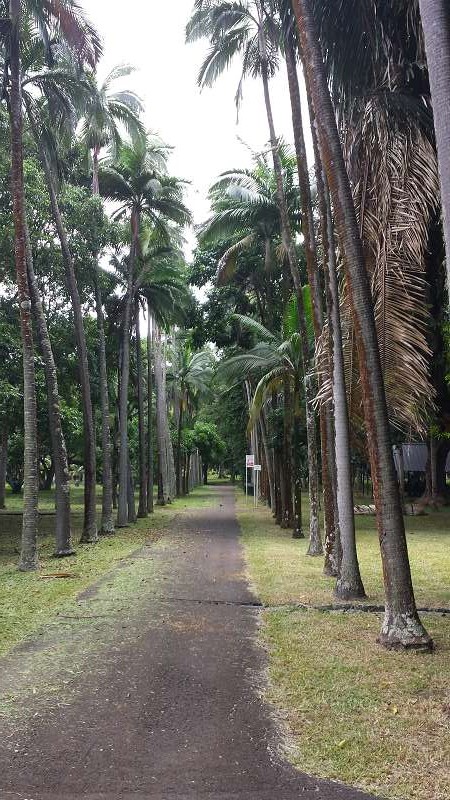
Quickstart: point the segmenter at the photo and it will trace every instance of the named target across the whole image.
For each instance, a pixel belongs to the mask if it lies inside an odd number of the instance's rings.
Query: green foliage
[[[193,431],[193,440],[196,448],[199,450],[204,466],[211,467],[217,467],[221,464],[226,448],[225,444],[219,434],[217,426],[213,423],[208,422],[196,421]]]

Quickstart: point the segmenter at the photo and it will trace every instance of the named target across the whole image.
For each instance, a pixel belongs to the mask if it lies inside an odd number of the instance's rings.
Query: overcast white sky
[[[140,95],[146,107],[146,124],[174,148],[170,164],[171,172],[192,182],[188,200],[197,223],[202,222],[208,214],[207,191],[214,179],[225,169],[249,165],[250,153],[239,141],[238,136],[254,150],[262,150],[266,145],[268,137],[262,91],[259,82],[249,80],[244,87],[244,99],[237,125],[234,100],[239,74],[238,64],[211,89],[198,90],[195,77],[207,46],[206,41],[191,46],[184,43],[184,29],[193,6],[193,0],[128,0],[125,4],[120,0],[83,0],[85,8],[104,39],[104,57],[99,69],[100,79],[118,63],[132,63],[138,71],[127,79],[127,84]],[[278,134],[292,142],[292,131],[285,77],[283,73],[272,82],[273,105]]]

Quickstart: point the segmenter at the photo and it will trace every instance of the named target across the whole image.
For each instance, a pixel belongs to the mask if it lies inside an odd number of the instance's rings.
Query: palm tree
[[[226,359],[219,367],[219,376],[227,382],[250,380],[257,383],[249,408],[249,429],[253,428],[257,421],[263,417],[267,399],[280,390],[283,396],[284,416],[283,434],[284,438],[283,471],[286,475],[290,475],[290,470],[285,465],[292,460],[294,467],[291,487],[290,480],[284,485],[284,493],[294,497],[294,517],[293,522],[286,517],[288,505],[286,497],[282,497],[281,526],[294,525],[293,538],[303,538],[301,507],[301,470],[300,465],[293,456],[293,435],[298,438],[298,416],[301,400],[302,345],[298,329],[298,310],[295,296],[288,304],[284,316],[282,336],[277,336],[252,318],[237,314],[233,316],[245,330],[252,334],[257,341],[256,345],[244,353],[239,353]],[[305,291],[306,305],[310,305],[308,296],[309,292]],[[310,344],[312,336],[310,332],[309,339]],[[308,327],[311,332],[312,323]]]
[[[56,544],[55,555],[59,557],[69,556],[74,553],[71,541],[70,494],[70,478],[66,444],[63,431],[60,398],[56,366],[51,343],[36,276],[34,270],[30,239],[27,226],[26,232],[28,281],[33,314],[46,378],[49,420],[55,476],[55,532]]]
[[[309,354],[307,330],[300,273],[286,198],[283,187],[283,170],[275,128],[270,94],[269,81],[278,68],[278,48],[280,36],[278,23],[266,12],[264,0],[249,0],[231,5],[220,1],[205,4],[202,0],[198,0],[187,30],[187,37],[190,41],[207,36],[212,46],[200,70],[198,81],[200,85],[212,85],[219,74],[227,68],[235,55],[240,54],[243,66],[242,75],[237,94],[237,102],[241,100],[243,79],[249,75],[261,77],[263,88],[277,190],[277,199],[281,222],[282,241],[287,257],[296,293],[299,310],[299,322],[303,351],[303,375],[307,376],[309,364]],[[312,406],[313,398],[312,385],[307,379],[305,387],[307,414],[309,477],[310,497],[310,555],[319,555],[323,552],[319,521],[319,501],[317,445],[314,414]]]
[[[125,128],[132,138],[144,137],[144,129],[137,115],[143,110],[139,99],[131,90],[114,91],[113,86],[115,81],[127,76],[131,73],[133,68],[128,65],[120,65],[112,70],[101,85],[97,85],[95,74],[88,76],[92,90],[87,99],[87,107],[83,117],[80,134],[82,143],[91,155],[92,165],[92,190],[94,195],[99,195],[99,156],[103,147],[111,146],[116,153],[122,144],[121,127]],[[93,275],[99,343],[100,392],[102,427],[102,462],[103,466],[102,519],[100,533],[109,534],[114,532],[113,504],[112,447],[111,443],[109,391],[108,386],[103,305],[101,289],[99,278],[100,268],[97,260]]]
[[[389,647],[431,648],[432,641],[419,620],[412,585],[402,511],[391,446],[387,408],[371,293],[364,258],[364,254],[349,180],[345,165],[314,18],[309,0],[293,0],[307,82],[316,115],[319,143],[333,202],[339,239],[342,250],[357,337],[357,341],[367,434],[375,496],[386,592],[386,610],[380,638],[381,643]]]
[[[64,221],[60,208],[57,187],[42,129],[29,105],[29,121],[39,152],[49,194],[53,217],[59,240],[65,269],[66,282],[73,307],[75,335],[77,348],[83,412],[84,442],[84,522],[81,543],[91,543],[97,541],[96,494],[96,454],[95,431],[89,372],[88,353],[83,318],[83,312],[77,280],[74,262]]]
[[[25,477],[24,492],[24,505],[20,570],[32,570],[37,568],[38,484],[36,403],[33,338],[31,320],[31,307],[27,274],[26,243],[26,218],[23,173],[23,117],[22,104],[21,41],[22,7],[20,0],[9,0],[9,20],[3,24],[3,33],[9,40],[9,58],[10,84],[9,103],[11,123],[12,187],[15,237],[15,255],[23,348],[24,388],[24,473]],[[26,10],[32,17],[46,42],[51,42],[48,32],[50,27],[57,30],[70,47],[76,51],[81,61],[88,61],[94,66],[101,50],[97,34],[87,21],[83,13],[73,0],[28,0]]]
[[[324,319],[323,301],[319,277],[319,266],[314,221],[312,198],[303,125],[302,107],[297,68],[297,43],[291,3],[290,0],[279,0],[274,4],[280,18],[282,48],[286,65],[297,163],[301,210],[301,227],[304,239],[304,246],[308,278],[311,291],[315,341],[317,345],[322,334]],[[340,523],[337,511],[336,480],[336,456],[333,442],[334,436],[332,414],[329,404],[320,404],[320,427],[322,458],[322,475],[325,527],[325,574],[337,575],[340,543]],[[319,390],[321,381],[319,373]]]
[[[181,460],[183,424],[185,420],[185,414],[191,410],[197,398],[201,395],[205,396],[208,392],[213,373],[213,358],[210,350],[205,350],[194,352],[189,341],[184,341],[185,337],[178,335],[175,339],[173,349],[173,380],[177,390],[177,438],[175,468],[176,476],[176,495],[180,496],[182,492],[182,476],[181,472],[182,464]]]
[[[440,177],[444,225],[444,234],[446,242],[447,256],[446,262],[447,274],[447,290],[450,291],[450,227],[450,119],[449,115],[450,103],[450,10],[446,0],[419,0],[431,89]]]
[[[142,252],[140,237],[144,218],[152,224],[162,239],[169,243],[170,239],[168,222],[181,226],[189,223],[190,215],[182,201],[182,183],[166,174],[167,148],[158,139],[148,139],[121,146],[116,164],[100,170],[100,188],[102,195],[120,205],[114,215],[118,219],[129,218],[131,230],[130,237],[130,253],[128,263],[127,288],[124,305],[122,339],[122,362],[119,409],[120,422],[119,485],[118,523],[120,527],[127,525],[126,500],[128,467],[128,426],[127,413],[130,361],[130,331],[134,290],[138,261]]]
[[[169,427],[167,403],[167,368],[166,347],[159,327],[156,323],[154,330],[154,363],[156,406],[156,419],[158,462],[158,503],[164,505],[174,498],[176,490],[176,480],[173,450]]]
[[[33,337],[30,299],[27,275],[26,248],[26,219],[23,168],[23,121],[22,114],[20,48],[21,0],[10,0],[10,71],[11,75],[10,98],[12,178],[13,209],[15,240],[15,258],[19,298],[20,316],[23,350],[24,394],[24,498],[22,538],[22,547],[19,568],[23,571],[33,570],[38,568],[37,547],[38,515],[38,464],[37,441],[36,396]]]
[[[31,303],[46,377],[48,407],[55,479],[55,526],[56,546],[55,555],[61,557],[73,554],[71,539],[70,504],[70,480],[67,453],[62,424],[58,380],[47,323],[43,309],[37,281],[34,271],[33,256],[28,229],[26,224],[26,238],[27,270]],[[46,68],[45,47],[43,42],[34,40],[29,32],[28,38],[23,37],[22,80],[23,106],[33,130],[37,131],[38,125],[35,116],[43,123],[45,111],[48,107],[37,100],[37,90],[53,100],[52,106],[55,110],[53,120],[58,127],[60,119],[55,119],[65,112],[70,114],[72,110],[72,95],[79,97],[78,79],[64,71]],[[28,209],[28,218],[32,219],[33,209]],[[49,129],[45,128],[45,134],[49,139]]]

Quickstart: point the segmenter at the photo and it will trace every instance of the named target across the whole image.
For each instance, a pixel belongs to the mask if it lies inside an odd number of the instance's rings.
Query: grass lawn
[[[254,510],[239,492],[237,507],[251,580],[258,596],[266,605],[293,604],[287,607],[263,611],[262,633],[269,652],[270,686],[267,697],[277,708],[286,724],[288,757],[298,768],[316,775],[350,783],[385,797],[407,800],[450,800],[450,618],[435,614],[424,614],[425,624],[435,640],[437,650],[432,655],[386,652],[375,643],[382,619],[379,614],[306,611],[292,608],[295,603],[325,604],[332,600],[333,580],[322,575],[323,559],[306,557],[306,542],[292,540],[290,533],[275,526],[269,511],[264,507]],[[450,606],[450,512],[440,511],[427,516],[407,518],[408,542],[417,600],[420,606]],[[369,602],[383,602],[381,567],[374,518],[357,516],[358,546],[362,574]]]
[[[152,538],[160,535],[176,515],[192,508],[207,507],[215,503],[214,494],[206,487],[198,487],[190,495],[162,508],[157,506],[153,515],[128,528],[118,530],[114,536],[100,538],[98,543],[91,545],[75,545],[77,552],[74,556],[60,560],[52,557],[54,546],[53,534],[54,518],[50,512],[54,509],[54,498],[52,492],[42,492],[40,496],[40,511],[44,512],[40,519],[39,549],[41,569],[35,573],[20,573],[17,569],[20,549],[21,515],[22,499],[20,495],[8,494],[6,502],[7,509],[0,512],[0,656],[53,617],[62,603],[71,599],[109,570],[120,560]],[[73,540],[76,544],[80,537],[83,522],[82,507],[83,487],[75,487],[72,492],[72,520]],[[67,579],[42,579],[42,575],[57,572],[71,572],[75,577]],[[98,491],[98,509],[101,510],[101,489]]]

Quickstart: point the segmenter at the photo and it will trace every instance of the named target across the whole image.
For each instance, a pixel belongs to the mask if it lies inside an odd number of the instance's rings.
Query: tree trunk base
[[[361,580],[349,581],[339,576],[333,594],[337,598],[341,600],[350,600],[363,599],[367,597]]]
[[[67,548],[62,548],[55,551],[53,555],[54,558],[63,558],[75,555],[77,553],[76,552],[73,548],[69,547]]]
[[[314,557],[323,556],[323,547],[321,541],[310,540],[310,541],[306,555]]]
[[[396,614],[386,609],[382,628],[379,636],[377,640],[379,644],[388,649],[397,650],[415,650],[427,652],[431,652],[434,648],[433,641],[421,623],[417,613],[413,612],[398,613]]]
[[[292,537],[294,539],[305,539],[305,537],[304,532],[300,529],[297,528],[293,530]]]
[[[28,572],[37,571],[39,568],[39,564],[37,560],[32,560],[34,561],[22,561],[19,563],[18,570],[21,572]]]
[[[339,576],[339,572],[337,568],[333,563],[332,561],[328,560],[326,560],[323,570],[323,575],[326,577],[338,578]]]

